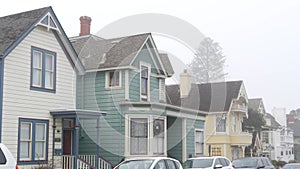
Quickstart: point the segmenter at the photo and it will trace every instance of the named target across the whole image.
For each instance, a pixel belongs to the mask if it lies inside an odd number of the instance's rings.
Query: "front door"
[[[74,130],[64,130],[63,133],[63,154],[66,155],[72,155],[72,131]]]

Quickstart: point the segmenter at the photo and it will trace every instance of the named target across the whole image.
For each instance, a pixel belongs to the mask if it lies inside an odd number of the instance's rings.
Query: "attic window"
[[[49,31],[51,29],[58,30],[57,24],[55,22],[53,18],[49,12],[46,16],[45,14],[45,17],[42,19],[41,20],[39,23],[39,25],[46,27]]]

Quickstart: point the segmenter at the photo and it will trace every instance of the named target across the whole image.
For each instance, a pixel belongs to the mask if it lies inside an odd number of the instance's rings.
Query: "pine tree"
[[[188,64],[189,70],[192,75],[193,79],[193,82],[198,83],[202,83],[215,82],[224,81],[227,74],[227,73],[224,72],[225,62],[225,57],[223,54],[222,49],[218,43],[213,41],[211,38],[207,37],[203,39],[203,40],[200,44],[196,52],[195,56],[190,64]]]

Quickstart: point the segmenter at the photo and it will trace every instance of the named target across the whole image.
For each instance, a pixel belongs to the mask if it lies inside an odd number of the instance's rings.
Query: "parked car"
[[[233,169],[233,167],[231,161],[225,157],[219,156],[214,156],[212,157],[201,157],[191,158],[187,160],[183,163],[183,168],[186,169],[197,169],[201,168],[210,169]]]
[[[166,157],[145,157],[141,158],[136,158],[128,159],[124,161],[117,165],[114,169],[183,169],[179,161],[175,159]]]
[[[272,164],[270,160],[266,157],[246,157],[248,158],[244,158],[233,160],[232,163],[234,167],[234,168],[245,169],[258,169],[262,168],[267,169],[275,169],[275,168]]]
[[[0,143],[0,169],[18,169],[18,167],[16,161],[11,153],[6,146],[2,143]]]
[[[300,163],[290,163],[285,165],[284,165],[283,169],[300,169]]]

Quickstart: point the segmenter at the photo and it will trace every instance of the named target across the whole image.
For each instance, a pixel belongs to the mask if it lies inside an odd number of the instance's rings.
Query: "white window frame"
[[[35,160],[45,160],[46,158],[46,145],[47,141],[46,138],[47,140],[46,135],[46,130],[47,132],[46,127],[47,127],[46,123],[40,123],[38,122],[34,125],[37,126],[37,124],[41,124],[45,127],[43,128],[44,130],[44,134],[43,138],[45,139],[38,140],[36,137],[36,134],[37,135],[35,132],[35,138],[36,138],[35,143],[35,144],[39,142],[42,142],[44,146],[43,147],[43,157],[37,157],[37,155],[36,153]],[[37,133],[37,130],[36,131]],[[35,146],[36,148],[36,145]]]
[[[20,147],[21,145],[21,143],[24,142],[29,143],[29,147],[27,148],[29,148],[28,152],[29,150],[28,155],[29,153],[29,158],[21,158],[20,156],[21,161],[22,160],[27,160],[25,161],[31,160],[32,154],[32,150],[31,152],[33,143],[32,138],[32,122],[21,122],[21,125],[20,130],[22,130],[22,124],[29,124],[30,126],[30,132],[29,130],[30,135],[29,139],[23,140],[22,139],[21,134],[20,137]],[[21,157],[21,148],[20,149],[20,155]]]
[[[204,155],[205,149],[205,133],[203,129],[195,129],[194,133],[195,147],[195,156],[200,156]],[[198,132],[202,132],[203,135],[202,139],[203,137],[202,144],[200,139],[200,142],[197,142],[197,137],[196,139],[197,134],[196,133]],[[196,150],[197,144],[201,144],[202,148],[202,153],[197,152],[197,148]]]
[[[150,101],[150,80],[151,68],[151,64],[143,62],[140,62],[140,100],[143,101]],[[147,96],[142,95],[142,67],[146,67],[148,68],[148,72],[147,87]]]
[[[164,147],[163,154],[159,154],[166,157],[167,153],[167,129],[167,122],[166,117],[162,116],[151,115],[143,114],[126,114],[125,117],[125,157],[132,157],[149,156],[153,156],[158,155],[153,152],[153,141],[152,141],[154,136],[153,131],[153,120],[156,119],[163,119],[164,121]],[[147,150],[147,154],[143,155],[135,155],[131,154],[131,140],[130,136],[131,132],[130,129],[131,119],[133,118],[147,118],[148,120],[148,133]]]
[[[113,71],[109,71],[105,73],[105,80],[106,78],[105,83],[105,88],[108,89],[120,89],[122,86],[122,71],[120,70],[117,70]],[[111,81],[110,74],[113,73],[114,73],[114,77],[115,75],[118,71],[119,77],[119,85],[110,86]]]
[[[227,125],[228,121],[226,115],[222,114],[219,114],[215,116],[215,129],[216,133],[221,134],[225,134],[227,131]],[[226,131],[218,131],[219,121],[217,121],[218,117],[222,117],[220,118],[225,120],[225,124],[224,129]]]
[[[160,77],[159,82],[159,101],[161,101],[165,102],[166,101],[165,90],[165,79],[161,79]]]
[[[232,116],[232,131],[235,135],[237,132],[237,128],[238,130],[237,123],[237,117],[234,113]]]

